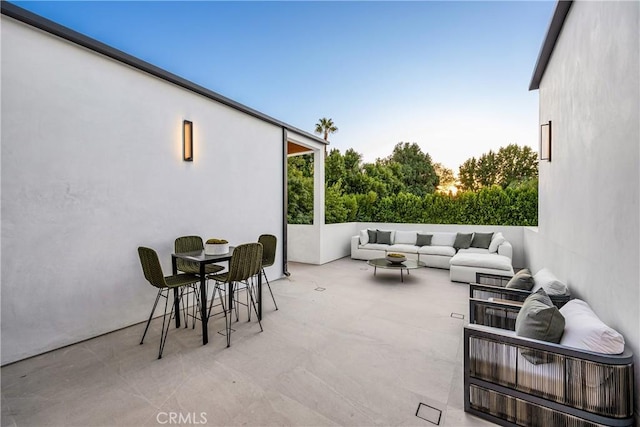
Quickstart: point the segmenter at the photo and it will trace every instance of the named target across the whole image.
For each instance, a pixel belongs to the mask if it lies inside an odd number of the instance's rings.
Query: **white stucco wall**
[[[252,117],[83,48],[2,16],[1,145],[2,273],[2,365],[145,320],[157,293],[143,278],[136,247],[143,245],[157,249],[166,274],[170,274],[170,257],[175,237],[191,234],[228,239],[232,245],[256,240],[261,233],[271,233],[283,240],[283,129]],[[182,119],[194,122],[194,162],[182,162]],[[268,273],[270,277],[282,277],[282,251],[278,251],[276,262]]]
[[[350,223],[326,224],[322,226],[321,239],[321,254],[320,265],[350,255],[350,238],[357,233],[357,222],[352,222]]]
[[[539,163],[539,228],[525,230],[526,261],[534,271],[546,265],[567,282],[574,295],[587,301],[604,321],[621,332],[635,355],[636,367],[640,366],[640,230],[639,223],[640,167],[639,2],[598,2],[576,1],[570,10],[550,61],[540,85],[540,123],[552,122],[552,161]],[[636,385],[640,384],[640,369],[636,369]]]
[[[287,257],[288,261],[319,265],[321,262],[320,225],[292,224],[287,225]]]

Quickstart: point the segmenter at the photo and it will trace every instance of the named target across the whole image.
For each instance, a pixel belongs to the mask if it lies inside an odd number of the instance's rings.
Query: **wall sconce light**
[[[552,135],[552,131],[551,120],[549,122],[540,126],[540,142],[539,159],[544,160],[551,161],[551,153]]]
[[[193,161],[193,125],[191,121],[185,120],[183,122],[183,161]]]

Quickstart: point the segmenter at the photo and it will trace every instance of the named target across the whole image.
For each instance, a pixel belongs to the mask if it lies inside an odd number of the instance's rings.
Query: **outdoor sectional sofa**
[[[424,262],[426,266],[450,270],[450,277],[451,281],[470,283],[475,281],[476,273],[498,274],[504,276],[513,276],[512,258],[513,254],[512,245],[504,239],[502,233],[477,233],[478,235],[483,234],[488,244],[476,246],[489,246],[487,247],[477,247],[455,248],[456,239],[460,233],[450,232],[430,232],[387,230],[361,230],[357,236],[353,236],[351,240],[351,259],[368,260],[385,257],[386,253],[404,253],[408,258]],[[384,233],[383,243],[369,241],[372,234],[380,232]],[[429,244],[421,245],[418,236],[431,236]],[[476,233],[467,233],[472,236],[472,243]]]

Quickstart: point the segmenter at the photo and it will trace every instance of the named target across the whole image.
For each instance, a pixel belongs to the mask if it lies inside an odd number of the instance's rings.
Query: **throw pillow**
[[[542,288],[536,292],[530,295],[524,302],[517,316],[515,328],[516,335],[539,340],[557,343],[561,340],[565,325],[565,319],[558,309],[552,304],[550,299]]]
[[[497,252],[500,245],[506,241],[506,240],[501,232],[496,232],[493,236],[490,244],[488,249],[490,253],[495,253]]]
[[[524,269],[517,272],[509,281],[506,286],[506,288],[517,289],[529,291],[533,288],[534,284],[533,278],[528,269]]]
[[[491,243],[492,238],[494,233],[492,232],[490,233],[474,233],[472,242],[470,246],[477,248],[488,249]]]
[[[367,230],[368,236],[368,243],[377,243],[377,231],[375,230],[369,230],[371,229]]]
[[[377,230],[377,243],[382,244],[386,244],[391,245],[391,232],[389,231],[383,231]]]
[[[430,246],[432,241],[433,235],[431,234],[418,234],[416,240],[416,246]]]
[[[456,250],[461,249],[465,249],[469,248],[471,243],[473,239],[473,233],[457,233],[456,236],[453,246]]]
[[[551,271],[546,268],[543,268],[535,274],[533,278],[534,280],[535,290],[543,288],[548,295],[561,295],[568,294],[569,292],[566,284],[558,279]]]
[[[611,328],[601,321],[586,302],[578,299],[573,299],[565,304],[560,310],[565,318],[565,332],[561,339],[560,344],[572,347],[600,353],[611,354],[618,354],[624,352],[625,342],[624,337],[615,330]]]
[[[359,237],[360,245],[364,245],[368,243],[369,243],[369,235],[367,230],[361,230],[359,233]]]

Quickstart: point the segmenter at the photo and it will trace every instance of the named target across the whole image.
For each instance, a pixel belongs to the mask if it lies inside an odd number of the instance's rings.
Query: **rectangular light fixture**
[[[193,161],[193,125],[191,121],[185,120],[183,122],[183,161]]]
[[[551,120],[549,122],[540,126],[540,142],[539,159],[544,160],[551,161],[551,153],[552,135],[552,131]]]

